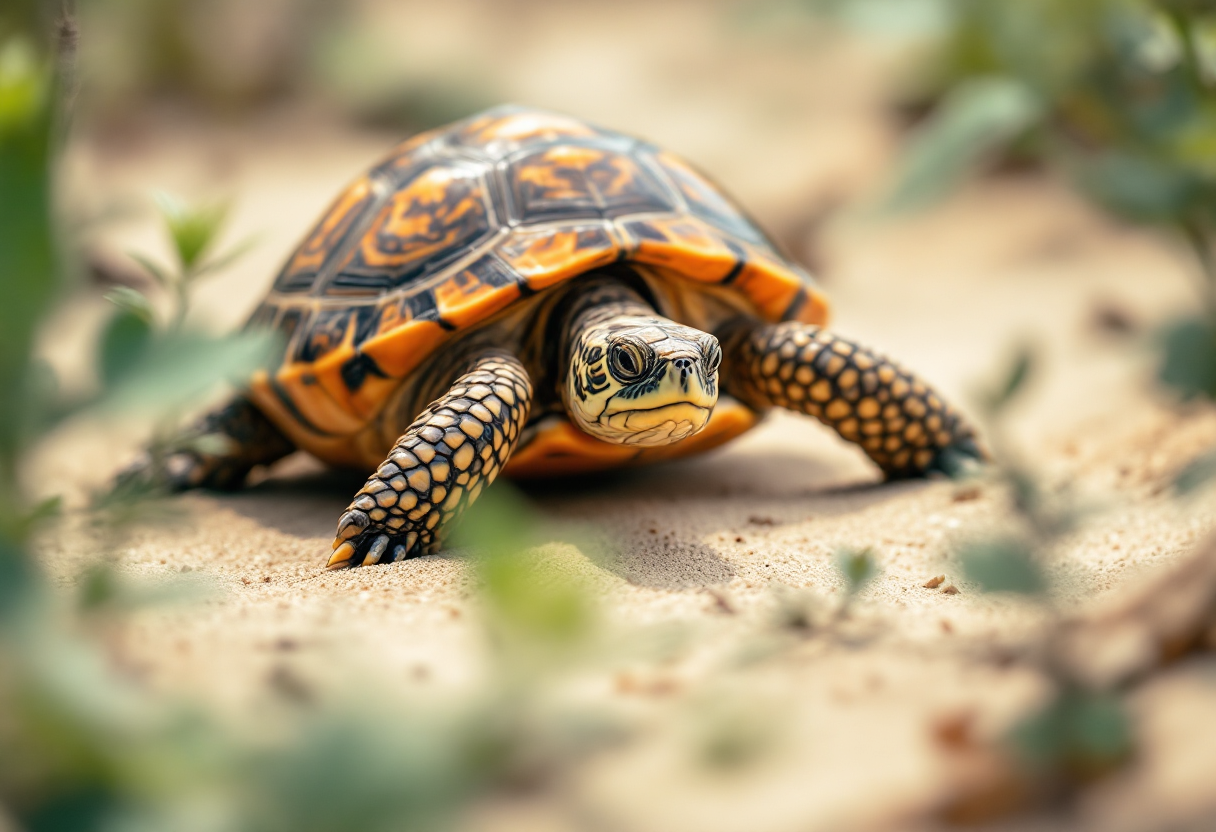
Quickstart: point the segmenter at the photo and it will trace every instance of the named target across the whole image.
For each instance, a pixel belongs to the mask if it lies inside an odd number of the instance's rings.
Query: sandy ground
[[[538,797],[507,801],[478,815],[478,828],[679,830],[906,828],[932,812],[969,773],[970,761],[940,742],[938,725],[964,714],[980,736],[994,736],[1044,692],[1040,678],[1003,658],[1033,638],[1042,620],[1024,604],[979,595],[963,582],[951,554],[953,542],[1000,524],[1008,512],[1001,493],[940,482],[881,485],[863,456],[808,420],[776,414],[758,430],[712,455],[664,467],[526,490],[547,516],[613,540],[614,556],[557,544],[546,555],[591,583],[613,630],[639,647],[592,676],[595,695],[632,710],[647,728],[639,740],[575,773],[559,801]],[[1188,259],[1164,240],[1106,222],[1046,178],[998,178],[975,185],[926,214],[879,226],[842,218],[805,234],[820,205],[863,194],[885,171],[897,137],[883,114],[874,57],[847,44],[819,50],[723,39],[719,30],[691,31],[674,51],[601,55],[612,67],[592,69],[597,55],[556,46],[561,22],[540,31],[498,81],[513,99],[563,109],[659,140],[712,171],[796,250],[812,254],[836,305],[836,327],[916,367],[962,407],[1019,339],[1035,343],[1042,368],[1009,425],[1019,450],[1054,484],[1068,484],[1099,509],[1051,558],[1061,600],[1069,609],[1091,604],[1185,555],[1212,526],[1216,502],[1174,502],[1164,488],[1179,467],[1216,441],[1216,416],[1173,412],[1148,394],[1146,357],[1094,328],[1095,309],[1112,303],[1148,326],[1190,301]],[[332,668],[354,666],[389,685],[375,699],[458,691],[485,672],[486,643],[472,598],[470,567],[458,552],[336,574],[322,571],[336,519],[364,475],[328,472],[295,457],[243,494],[187,496],[188,525],[139,532],[120,552],[121,568],[140,576],[201,572],[217,591],[197,607],[141,614],[121,639],[124,662],[150,684],[240,709],[252,708],[283,668],[318,687],[342,687]],[[262,242],[250,257],[200,290],[196,318],[218,328],[240,322],[300,234],[340,187],[393,142],[391,135],[343,130],[313,113],[292,110],[221,128],[166,111],[74,148],[73,168],[90,193],[140,197],[152,188],[237,197],[232,239],[256,231]],[[1117,781],[1091,791],[1072,816],[1048,815],[1007,828],[1141,828],[1216,800],[1202,773],[1216,770],[1216,677],[1211,660],[1172,668],[1137,694],[1143,754]],[[839,546],[872,547],[884,572],[861,597],[849,635],[787,642],[766,661],[744,662],[739,656],[778,637],[772,622],[794,592],[831,604],[841,591],[831,557]],[[778,739],[770,759],[727,779],[689,762],[696,714],[718,706],[753,717]],[[123,424],[105,435],[70,428],[47,456],[86,451],[102,476],[130,453],[140,426]],[[161,246],[149,220],[116,226],[106,237],[111,251]],[[83,303],[64,314],[82,343],[100,313]],[[49,546],[48,562],[69,581],[81,552]],[[725,81],[706,61],[709,53],[745,68]],[[959,594],[921,586],[941,573]],[[552,68],[562,60],[575,62],[563,83]],[[651,641],[675,644],[657,659]]]

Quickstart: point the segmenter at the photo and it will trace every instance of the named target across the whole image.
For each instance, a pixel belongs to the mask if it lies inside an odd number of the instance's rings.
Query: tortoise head
[[[706,426],[718,397],[718,373],[722,352],[714,336],[657,316],[623,315],[585,326],[572,343],[563,391],[570,416],[581,429],[598,438],[611,443],[647,447],[667,445],[695,434]]]

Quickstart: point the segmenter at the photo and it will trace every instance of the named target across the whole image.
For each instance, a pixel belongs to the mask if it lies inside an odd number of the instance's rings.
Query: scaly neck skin
[[[667,445],[694,434],[706,425],[717,399],[717,371],[721,352],[713,336],[660,317],[636,292],[620,281],[608,279],[583,287],[568,314],[561,352],[564,363],[561,378],[562,401],[572,422],[582,430],[606,442],[644,447]]]
[[[563,334],[562,356],[568,358],[570,346],[576,334],[591,326],[598,325],[615,318],[628,316],[658,318],[657,314],[651,305],[645,302],[639,293],[618,279],[606,278],[580,292],[574,301],[567,315],[568,322]]]

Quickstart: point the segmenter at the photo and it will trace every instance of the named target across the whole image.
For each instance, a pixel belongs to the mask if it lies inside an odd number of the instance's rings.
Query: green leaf
[[[811,12],[830,17],[839,23],[864,33],[911,39],[920,39],[929,36],[940,36],[952,22],[952,4],[947,0],[903,0],[893,3],[888,0],[801,0],[801,5]],[[747,4],[742,8],[752,8]]]
[[[1000,382],[994,388],[984,395],[984,405],[994,415],[1001,413],[1017,396],[1021,392],[1032,375],[1036,362],[1035,355],[1030,346],[1025,344],[1018,347],[1011,363]]]
[[[1216,449],[1202,455],[1185,466],[1175,479],[1174,488],[1179,495],[1185,496],[1193,493],[1208,483],[1216,474]]]
[[[1191,207],[1202,200],[1206,192],[1200,179],[1191,170],[1172,164],[1168,159],[1123,151],[1109,151],[1092,158],[1072,159],[1070,166],[1080,188],[1112,213],[1140,222],[1155,223],[1177,223],[1188,214]]]
[[[128,252],[128,256],[135,261],[155,279],[158,284],[163,287],[169,287],[175,283],[176,279],[162,266],[141,253],[135,252]]]
[[[1012,731],[1009,740],[1021,758],[1034,771],[1059,771],[1063,768],[1074,775],[1106,770],[1127,757],[1133,747],[1131,726],[1124,705],[1113,696],[1067,687],[1046,705],[1017,724]]]
[[[860,551],[845,549],[838,551],[835,557],[836,567],[845,580],[847,593],[850,597],[858,593],[871,581],[881,573],[870,547]]]
[[[42,64],[32,45],[22,38],[12,38],[0,44],[0,137],[6,138],[13,133],[25,130],[39,122],[44,116],[51,90],[50,75],[46,66]]]
[[[252,372],[265,366],[281,353],[283,343],[276,333],[245,331],[223,338],[215,338],[189,333],[161,337],[151,342],[141,357],[115,384],[108,388],[97,406],[102,412],[116,413],[142,411],[154,414],[171,414],[183,407],[196,403],[222,382],[244,383]]]
[[[999,538],[985,542],[968,544],[961,549],[959,556],[966,578],[979,585],[982,591],[991,593],[1004,592],[1034,596],[1043,594],[1047,588],[1047,580],[1033,556],[1031,548],[1026,542],[1013,538]]]
[[[1192,318],[1174,322],[1167,326],[1160,336],[1162,347],[1162,358],[1158,373],[1158,380],[1185,399],[1200,397],[1216,398],[1216,328],[1206,318]]]
[[[452,544],[459,548],[468,548],[492,557],[512,557],[539,543],[536,531],[540,521],[535,509],[515,488],[499,483],[469,507],[452,537]]]
[[[586,633],[592,621],[591,606],[583,582],[559,569],[552,558],[542,557],[530,550],[541,542],[538,532],[540,520],[535,510],[519,493],[499,482],[479,498],[462,521],[454,538],[455,545],[472,548],[481,585],[482,599],[488,607],[498,628],[532,642],[554,644],[575,642]]]
[[[210,259],[194,270],[192,278],[196,280],[203,276],[224,270],[256,247],[259,241],[257,237],[251,236],[234,246],[223,254]]]
[[[6,535],[0,535],[0,627],[5,624],[33,601],[35,592],[39,581],[39,576],[32,560],[24,548]]]
[[[190,206],[165,193],[157,193],[156,198],[184,275],[190,273],[206,251],[213,243],[228,213],[228,205],[223,203],[204,206]]]
[[[19,39],[0,41],[0,299],[0,388],[7,392],[0,396],[0,481],[9,479],[24,437],[28,403],[15,393],[24,385],[34,334],[64,281],[58,266],[52,225],[51,178],[53,131],[53,85],[48,67],[40,60],[29,43]]]
[[[111,319],[103,334],[99,351],[100,376],[106,385],[112,385],[121,379],[144,359],[152,338],[152,331],[149,321],[137,314],[121,308]]]
[[[135,316],[150,326],[154,323],[154,311],[150,301],[146,296],[137,290],[130,287],[120,286],[111,290],[104,295],[105,299],[122,310]]]
[[[880,207],[881,212],[894,213],[922,207],[941,198],[977,169],[996,151],[1030,128],[1043,114],[1043,107],[1030,90],[1014,79],[1002,77],[988,77],[966,81],[951,91],[934,114],[911,139],[896,172],[893,185]]]
[[[1070,732],[1076,756],[1084,763],[1105,765],[1124,758],[1132,749],[1133,743],[1130,721],[1122,703],[1112,696],[1097,694],[1088,694],[1080,697],[1073,704],[1071,716]]]

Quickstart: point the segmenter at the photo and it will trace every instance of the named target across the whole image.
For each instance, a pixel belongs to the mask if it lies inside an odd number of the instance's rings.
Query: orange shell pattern
[[[337,449],[367,425],[401,381],[437,348],[515,302],[612,262],[629,262],[652,267],[671,279],[730,287],[763,319],[826,323],[827,303],[809,276],[780,256],[756,226],[716,186],[677,157],[644,142],[562,115],[515,107],[500,107],[407,141],[340,195],[288,262],[250,324],[276,327],[288,337],[287,354],[278,369],[256,376],[251,392],[263,411],[303,447],[330,461],[352,460],[351,454]]]

